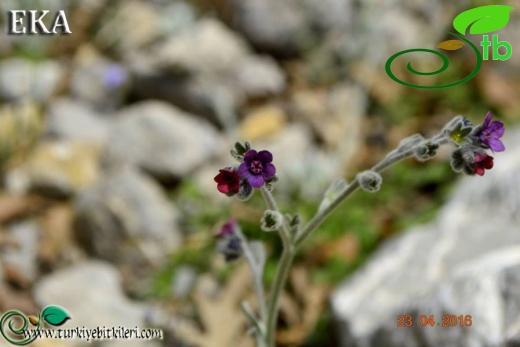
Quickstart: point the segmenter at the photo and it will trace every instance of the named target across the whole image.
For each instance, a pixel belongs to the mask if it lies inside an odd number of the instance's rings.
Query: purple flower
[[[476,174],[480,176],[484,175],[486,169],[488,170],[492,168],[494,163],[493,161],[493,157],[490,156],[484,153],[476,153],[475,156],[474,169]]]
[[[114,89],[119,87],[125,83],[127,79],[127,73],[125,69],[120,65],[115,63],[109,65],[106,69],[104,73],[104,81],[105,85],[109,88]]]
[[[249,149],[245,154],[243,163],[238,167],[238,173],[241,178],[247,180],[253,188],[261,188],[266,182],[274,177],[276,173],[276,167],[272,164],[273,156],[269,151],[263,150],[259,152],[253,149]]]
[[[503,135],[505,130],[503,123],[495,120],[491,122],[491,112],[487,112],[484,122],[477,134],[477,135],[482,142],[486,148],[490,148],[493,152],[500,152],[505,150],[505,146],[500,139]]]
[[[231,196],[239,192],[240,186],[240,179],[238,174],[236,168],[227,168],[219,170],[219,175],[214,177],[214,181],[217,183],[217,187],[218,191],[229,196]]]

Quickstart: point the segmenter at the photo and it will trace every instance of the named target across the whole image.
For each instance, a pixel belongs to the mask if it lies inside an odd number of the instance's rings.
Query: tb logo
[[[489,52],[491,47],[491,58],[494,60],[506,61],[512,56],[513,48],[509,42],[499,40],[498,34],[493,34],[490,39],[488,33],[496,31],[506,26],[509,20],[509,14],[514,8],[510,6],[502,5],[488,5],[470,9],[459,14],[453,21],[453,26],[458,33],[447,32],[458,39],[444,41],[437,46],[437,48],[450,51],[457,50],[467,45],[473,50],[476,58],[476,62],[475,67],[471,73],[461,80],[450,83],[439,85],[422,85],[410,83],[396,77],[391,68],[392,62],[398,57],[404,54],[414,52],[424,52],[434,54],[441,58],[443,62],[442,67],[435,71],[423,72],[414,69],[410,62],[406,65],[407,70],[413,74],[421,76],[429,76],[439,74],[447,69],[449,65],[448,57],[444,54],[434,50],[421,48],[405,50],[392,55],[387,61],[385,65],[385,69],[390,78],[403,85],[414,88],[427,89],[437,89],[451,87],[468,81],[474,77],[479,71],[483,61],[490,58]],[[471,35],[483,35],[480,45],[482,48],[482,55],[479,48],[466,38],[468,28]],[[503,48],[501,53],[499,48]]]
[[[483,52],[483,60],[489,60],[489,47],[492,46],[492,60],[499,60],[504,61],[509,59],[512,55],[512,47],[510,43],[506,41],[499,41],[497,34],[492,35],[492,41],[489,41],[489,35],[484,35],[481,44]],[[505,48],[505,54],[501,54],[499,51],[500,46]]]

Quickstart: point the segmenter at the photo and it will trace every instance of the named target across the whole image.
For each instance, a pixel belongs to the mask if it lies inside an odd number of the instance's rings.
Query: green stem
[[[275,347],[275,339],[276,327],[279,311],[279,303],[282,291],[286,284],[289,274],[296,252],[303,243],[344,200],[360,187],[357,180],[356,180],[342,192],[325,208],[317,213],[298,234],[295,239],[291,235],[288,227],[285,221],[279,231],[284,246],[281,258],[277,268],[268,306],[266,331],[266,342],[269,347]],[[395,163],[414,155],[415,147],[405,151],[390,154],[379,163],[372,167],[373,171],[380,172]],[[275,200],[269,191],[264,187],[262,191],[263,196],[267,203],[269,209],[279,212]],[[449,141],[443,136],[438,136],[430,140],[439,145]]]
[[[284,288],[294,259],[295,253],[292,249],[284,248],[281,259],[278,265],[272,290],[271,289],[270,299],[268,307],[268,314],[267,327],[266,340],[269,347],[275,347],[275,342],[276,324],[278,319],[279,309],[279,302],[283,288]]]
[[[289,229],[284,218],[282,226],[278,231],[283,244],[283,250],[281,258],[278,264],[272,289],[271,289],[267,315],[266,330],[266,342],[269,347],[275,347],[275,342],[276,324],[278,319],[279,309],[279,302],[282,290],[285,286],[295,255],[295,248],[290,233]],[[264,198],[270,210],[279,212],[276,202],[270,191],[263,187],[261,190]]]

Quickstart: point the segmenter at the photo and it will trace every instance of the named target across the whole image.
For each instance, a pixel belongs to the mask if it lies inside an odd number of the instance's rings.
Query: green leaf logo
[[[495,31],[500,29],[507,25],[510,15],[509,16],[510,11],[514,9],[513,7],[504,5],[488,5],[484,6],[478,7],[462,12],[454,19],[453,24],[454,28],[463,35],[467,34],[465,33],[469,26],[470,28],[469,34],[483,34]]]
[[[68,312],[64,309],[58,306],[47,306],[43,311],[41,315],[44,320],[48,323],[54,326],[58,326],[62,325],[65,321],[71,318]]]

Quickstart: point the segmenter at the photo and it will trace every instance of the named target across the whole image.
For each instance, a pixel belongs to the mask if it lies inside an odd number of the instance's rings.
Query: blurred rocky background
[[[458,113],[479,124],[488,110],[507,125],[506,152],[496,155],[495,168],[483,177],[459,177],[449,169],[449,149],[429,163],[405,162],[385,172],[383,188],[377,195],[356,193],[305,246],[296,263],[282,305],[277,341],[279,346],[520,346],[520,231],[518,227],[520,168],[520,130],[514,128],[520,109],[520,14],[513,10],[510,23],[498,34],[514,48],[509,61],[485,61],[478,75],[469,82],[449,89],[421,90],[400,86],[388,77],[383,66],[392,53],[411,48],[433,48],[451,36],[453,18],[462,11],[492,1],[324,0],[1,0],[2,30],[0,53],[0,312],[15,309],[31,314],[49,304],[64,306],[73,317],[64,327],[122,326],[164,329],[163,341],[101,341],[97,346],[254,346],[238,304],[244,298],[254,301],[248,272],[242,261],[228,266],[215,252],[214,232],[233,215],[250,238],[266,241],[270,253],[265,276],[271,282],[280,245],[273,235],[260,232],[259,221],[265,206],[257,195],[247,205],[219,194],[212,178],[233,159],[227,154],[235,140],[250,140],[255,148],[271,150],[280,180],[274,192],[285,212],[300,210],[305,220],[312,216],[326,187],[336,177],[350,178],[377,162],[404,137],[417,132],[430,136]],[[15,9],[65,11],[72,35],[7,35],[7,11]],[[448,53],[452,66],[443,76],[433,77],[432,84],[461,79],[474,68],[470,48]],[[472,327],[418,327],[419,315],[434,315],[439,323],[443,314],[473,316]],[[34,346],[86,346],[87,342],[40,340]],[[397,315],[412,315],[416,323],[412,328],[396,328]]]

